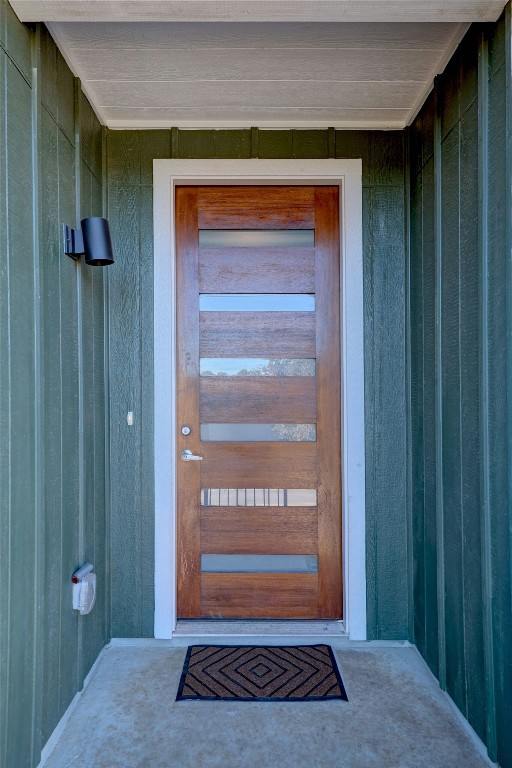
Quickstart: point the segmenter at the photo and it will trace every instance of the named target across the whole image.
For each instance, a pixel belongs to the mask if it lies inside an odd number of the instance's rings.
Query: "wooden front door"
[[[177,304],[177,384],[178,616],[218,618],[342,618],[341,512],[339,203],[337,186],[251,186],[183,187],[176,188]]]

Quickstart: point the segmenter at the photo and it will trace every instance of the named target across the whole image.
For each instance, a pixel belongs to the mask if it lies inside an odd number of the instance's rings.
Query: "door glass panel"
[[[251,442],[312,442],[316,441],[316,426],[312,424],[261,424],[239,423],[209,423],[200,425],[200,437],[202,441]]]
[[[316,555],[235,555],[201,554],[201,571],[213,573],[262,573],[266,572],[279,573],[318,573],[318,559]]]
[[[314,229],[292,230],[251,230],[199,230],[199,246],[212,248],[249,247],[255,248],[268,247],[314,247],[315,241],[315,233]]]
[[[316,359],[283,359],[255,358],[200,358],[200,375],[207,377],[224,377],[235,376],[239,377],[262,376],[315,376]]]
[[[281,507],[294,506],[317,506],[317,489],[250,489],[244,488],[234,489],[205,488],[201,490],[201,506],[229,506],[252,507],[264,507],[277,506]]]
[[[247,312],[270,311],[276,312],[280,311],[287,312],[292,311],[315,312],[315,294],[200,294],[199,299],[199,311],[228,311]]]

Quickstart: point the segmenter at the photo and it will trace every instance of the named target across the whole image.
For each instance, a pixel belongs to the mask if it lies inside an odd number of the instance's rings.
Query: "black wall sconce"
[[[93,266],[107,266],[114,263],[113,251],[108,221],[101,217],[89,217],[81,220],[81,230],[75,230],[63,224],[63,241],[64,253],[75,260],[84,254],[86,264]]]

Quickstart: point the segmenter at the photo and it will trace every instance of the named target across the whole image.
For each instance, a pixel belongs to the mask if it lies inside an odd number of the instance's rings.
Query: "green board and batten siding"
[[[512,609],[511,586],[511,367],[511,112],[510,5],[497,25],[472,26],[410,130],[411,195],[410,270],[411,351],[412,511],[414,554],[414,639],[428,665],[503,768],[512,767]]]
[[[105,400],[104,273],[74,262],[62,254],[60,223],[75,224],[80,215],[102,215],[102,129],[73,76],[44,27],[22,26],[4,0],[0,4],[0,551],[0,767],[5,768],[32,768],[39,763],[40,751],[74,697],[108,637]],[[99,588],[94,613],[81,619],[71,606],[71,574],[86,558],[95,564]]]
[[[404,225],[404,169],[403,132],[311,130],[173,130],[107,131],[107,189],[108,211],[118,263],[109,273],[110,307],[110,332],[112,520],[112,636],[151,636],[153,631],[154,583],[153,434],[153,323],[152,160],[158,158],[363,158],[365,353],[366,403],[368,627],[370,638],[409,638],[408,551],[406,486],[405,278]],[[134,427],[126,427],[126,412],[134,412]]]
[[[512,768],[511,470],[512,334],[511,215],[511,110],[510,9],[497,25],[473,26],[409,132],[209,130],[109,131],[105,134],[44,26],[22,26],[4,1],[0,2],[0,408],[0,767],[34,768],[44,745],[109,636],[152,636],[154,600],[153,437],[153,319],[152,164],[153,158],[363,158],[363,172],[368,621],[370,638],[414,639],[428,664],[504,768]],[[117,264],[106,273],[62,257],[59,226],[100,211],[108,207]],[[95,563],[99,579],[98,602],[91,616],[81,619],[71,609],[69,576],[87,558]],[[134,427],[127,426],[126,412],[134,412]]]

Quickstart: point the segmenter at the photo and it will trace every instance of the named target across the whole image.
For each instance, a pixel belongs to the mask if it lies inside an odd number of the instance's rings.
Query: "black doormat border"
[[[331,646],[326,644],[278,645],[232,645],[203,644],[199,645],[188,646],[176,697],[176,701],[213,701],[236,702],[311,702],[343,700],[348,702],[348,696]],[[267,697],[249,696],[245,697],[239,696],[220,696],[192,695],[183,693],[193,650],[198,648],[204,649],[211,648],[226,649],[230,648],[259,649],[274,649],[278,648],[284,650],[308,648],[327,649],[332,669],[336,679],[340,692],[339,694],[331,694],[319,696],[299,696],[279,697],[273,696]]]

